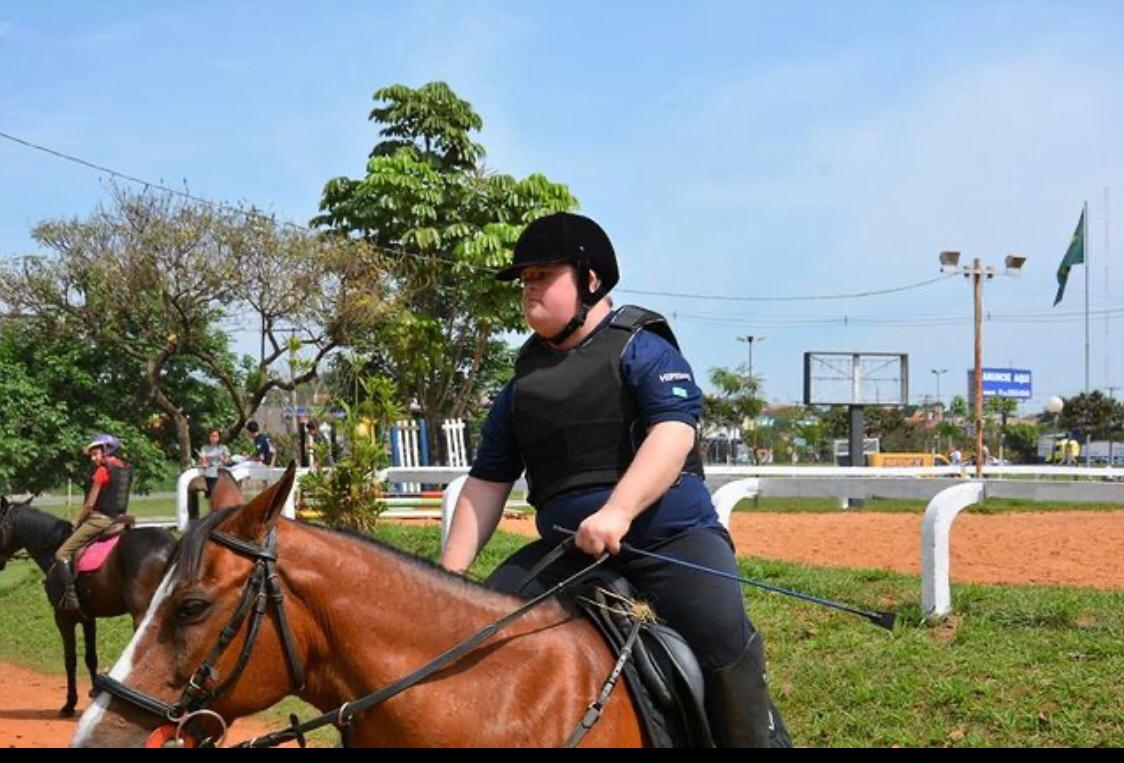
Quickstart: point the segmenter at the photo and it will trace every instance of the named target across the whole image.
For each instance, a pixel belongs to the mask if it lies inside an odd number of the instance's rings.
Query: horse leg
[[[73,717],[77,700],[76,673],[77,658],[76,651],[75,621],[71,619],[56,613],[56,624],[63,641],[65,665],[67,674],[67,702],[59,711],[60,717]]]
[[[82,621],[82,626],[84,638],[85,654],[85,663],[89,673],[91,681],[91,688],[89,692],[90,697],[95,696],[96,690],[93,684],[96,677],[98,664],[96,633],[96,620],[91,617]]]

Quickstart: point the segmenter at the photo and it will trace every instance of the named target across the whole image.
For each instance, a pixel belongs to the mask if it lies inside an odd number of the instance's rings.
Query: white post
[[[197,468],[190,468],[181,473],[177,481],[176,496],[176,520],[178,529],[182,532],[187,526],[189,521],[188,500],[188,487],[192,480],[202,472]]]
[[[942,617],[951,611],[951,598],[949,576],[949,545],[951,525],[959,512],[968,506],[978,503],[984,496],[984,484],[981,480],[957,484],[942,491],[930,500],[924,516],[921,541],[922,593],[922,614],[927,618]]]
[[[417,420],[410,420],[407,424],[407,438],[411,461],[409,465],[415,467],[420,466],[420,454],[418,433],[419,427]],[[420,483],[410,483],[410,490],[413,492],[420,492]]]
[[[469,476],[463,475],[458,477],[448,484],[442,495],[441,549],[444,550],[453,518],[456,505],[460,493]]]
[[[202,472],[196,468],[190,468],[182,473],[177,481],[176,496],[176,523],[179,530],[184,531],[189,523],[188,506],[188,486],[194,478]],[[235,480],[240,482],[248,477],[260,478],[268,481],[279,479],[286,470],[279,467],[268,467],[253,461],[234,465],[228,469]],[[296,519],[296,502],[300,491],[299,480],[302,475],[308,473],[309,469],[300,468],[296,470],[294,485],[282,509],[282,516],[291,519]]]
[[[759,478],[747,478],[725,484],[713,493],[712,499],[720,520],[724,527],[729,528],[731,512],[740,500],[754,497],[759,493],[760,482]]]
[[[457,458],[454,450],[451,432],[452,422],[448,418],[442,421],[442,429],[445,441],[446,451],[448,455],[448,466],[452,467],[458,465]]]

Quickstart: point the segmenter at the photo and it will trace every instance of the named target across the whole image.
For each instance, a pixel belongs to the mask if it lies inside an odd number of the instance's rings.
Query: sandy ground
[[[67,746],[77,726],[81,713],[91,703],[86,694],[90,688],[87,674],[79,673],[79,702],[76,715],[69,719],[58,718],[58,710],[66,700],[66,677],[59,675],[44,675],[0,661],[0,748],[53,747]],[[252,718],[237,722],[232,727],[227,740],[236,743],[285,725],[279,722],[268,726],[260,719]]]
[[[950,546],[952,581],[1006,584],[1014,583],[1081,586],[1124,590],[1124,512],[1075,511],[1071,512],[1037,512],[984,515],[961,514],[953,524]],[[882,568],[918,575],[920,571],[921,514],[840,511],[836,513],[782,513],[734,512],[732,530],[738,554],[824,566],[854,568]],[[502,529],[531,536],[535,535],[534,521],[528,517],[503,519]]]

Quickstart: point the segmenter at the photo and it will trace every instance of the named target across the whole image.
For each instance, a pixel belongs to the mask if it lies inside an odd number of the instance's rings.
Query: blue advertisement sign
[[[1032,374],[1030,370],[1006,368],[993,368],[983,367],[982,389],[984,398],[993,397],[1008,398],[1024,400],[1032,398]],[[968,370],[968,384],[969,398],[974,399],[975,386],[974,381],[974,371]]]

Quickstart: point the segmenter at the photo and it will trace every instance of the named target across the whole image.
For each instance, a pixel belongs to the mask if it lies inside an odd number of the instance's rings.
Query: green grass
[[[743,573],[751,578],[872,609],[897,609],[901,616],[892,634],[876,628],[862,619],[747,587],[747,607],[766,639],[773,692],[799,746],[1124,746],[1124,692],[1119,691],[1124,670],[1124,593],[1058,587],[955,585],[955,615],[934,626],[921,622],[918,578],[877,570],[835,570],[746,558],[740,562]],[[55,673],[61,672],[61,650],[39,581],[39,572],[18,561],[0,576],[0,659]],[[438,529],[386,524],[376,535],[410,551],[435,559],[439,546]],[[110,665],[130,637],[129,623],[122,618],[99,624],[102,665]],[[499,532],[470,573],[479,579],[526,540]],[[293,710],[308,718],[314,711],[292,699],[268,711],[269,718],[280,721]],[[329,730],[318,740],[333,745],[336,735]]]
[[[996,499],[988,499],[984,504],[970,507],[967,512],[981,514],[996,514],[1020,512],[1100,511],[1123,511],[1124,506],[1117,504],[1079,503],[1049,503],[1017,499]],[[742,499],[735,507],[734,511],[746,511],[788,513],[830,513],[842,511],[838,498],[785,498],[759,497]],[[850,509],[856,511],[890,513],[923,513],[927,505],[927,501],[892,498],[867,498],[861,508]]]
[[[140,496],[131,496],[129,502],[128,513],[139,518],[154,517],[174,517],[176,513],[176,502],[174,498],[167,498]],[[78,517],[81,510],[80,498],[68,508],[65,504],[50,504],[44,505],[33,502],[33,507],[47,513],[60,517],[72,520]],[[201,504],[203,513],[207,511],[205,498]]]

